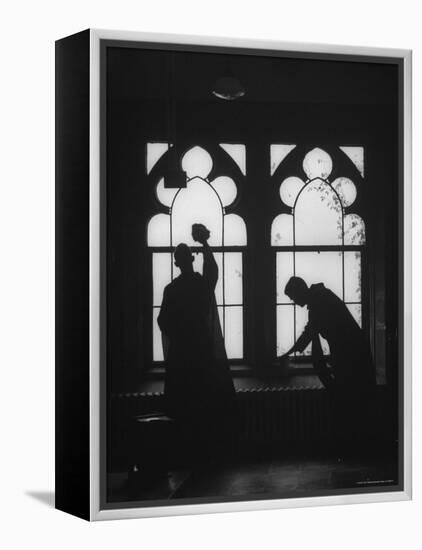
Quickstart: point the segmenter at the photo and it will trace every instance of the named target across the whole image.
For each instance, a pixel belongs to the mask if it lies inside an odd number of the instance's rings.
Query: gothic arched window
[[[343,300],[358,323],[362,327],[362,254],[366,240],[364,220],[353,210],[357,197],[357,186],[351,179],[338,174],[333,180],[333,157],[321,148],[314,148],[301,157],[301,167],[297,165],[297,173],[306,177],[289,176],[282,179],[279,189],[282,212],[273,221],[271,231],[271,245],[276,251],[276,292],[277,356],[289,350],[303,330],[307,320],[307,310],[294,305],[284,292],[285,286],[291,275],[302,277],[308,285],[321,282]],[[338,154],[347,156],[359,178],[363,177],[363,148],[359,147],[338,148]],[[273,145],[271,149],[273,174],[286,156],[293,150],[295,146]],[[329,354],[328,342],[322,341],[324,353]],[[310,345],[303,354],[310,355]],[[276,176],[282,172],[277,171]]]
[[[247,240],[245,223],[241,217],[233,212],[227,214],[225,209],[233,204],[238,194],[237,186],[233,178],[222,174],[212,179],[210,175],[213,170],[213,158],[203,147],[193,146],[181,156],[181,167],[187,176],[186,187],[176,188],[165,187],[164,178],[159,180],[156,186],[156,198],[164,211],[153,216],[149,222],[147,234],[147,244],[152,254],[153,302],[152,306],[153,340],[153,361],[162,361],[164,357],[160,330],[157,321],[165,286],[179,275],[179,270],[174,264],[173,253],[176,246],[182,242],[190,246],[194,255],[194,270],[202,273],[203,258],[200,247],[192,238],[191,231],[193,223],[203,223],[210,231],[209,244],[219,267],[219,277],[216,289],[216,300],[227,353],[229,359],[243,359],[243,249],[246,245]],[[161,156],[173,148],[165,144],[148,144],[148,171]],[[239,148],[231,154],[243,153],[242,146],[230,145]]]

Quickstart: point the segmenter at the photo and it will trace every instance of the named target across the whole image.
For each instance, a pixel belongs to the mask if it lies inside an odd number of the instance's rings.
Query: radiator
[[[237,396],[239,416],[239,440],[245,444],[269,447],[280,446],[285,450],[312,445],[326,440],[330,437],[331,429],[331,417],[329,404],[326,390],[319,388],[294,389],[290,388],[263,388],[237,391]]]
[[[262,454],[267,451],[285,454],[293,453],[297,450],[309,447],[314,450],[330,438],[331,431],[330,410],[327,392],[320,387],[294,388],[275,388],[267,388],[236,390],[237,408],[237,428],[233,443],[236,452]],[[163,411],[164,397],[162,393],[122,393],[112,397],[109,418],[109,436],[108,441],[111,460],[110,469],[119,469],[125,462],[128,453],[130,428],[133,418],[138,415]]]

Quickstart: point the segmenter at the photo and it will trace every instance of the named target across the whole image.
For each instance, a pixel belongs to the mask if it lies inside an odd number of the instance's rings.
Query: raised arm
[[[290,350],[285,353],[283,357],[288,356],[296,352],[302,352],[308,345],[312,340],[314,333],[311,323],[308,323],[305,328],[300,337],[296,341],[294,345],[290,349]]]
[[[192,237],[203,246],[203,255],[204,259],[203,268],[203,277],[212,291],[214,291],[218,280],[218,267],[211,249],[208,243],[208,239],[210,235],[209,231],[203,224],[194,224],[192,227]]]

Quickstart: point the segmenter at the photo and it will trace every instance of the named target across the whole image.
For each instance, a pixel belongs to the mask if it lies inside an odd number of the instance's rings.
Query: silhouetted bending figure
[[[335,436],[339,442],[352,445],[367,440],[371,430],[375,380],[375,371],[370,348],[363,332],[343,301],[321,283],[315,284],[308,287],[304,280],[298,277],[292,277],[286,285],[285,293],[296,305],[307,306],[309,313],[308,322],[303,332],[294,345],[285,355],[289,355],[295,352],[302,352],[312,341],[312,358],[314,367],[323,384],[331,394],[333,404]],[[329,366],[323,355],[319,335],[327,340],[330,349]]]
[[[212,442],[231,423],[234,407],[234,389],[227,363],[227,358],[215,298],[215,289],[218,279],[218,267],[208,244],[209,232],[202,224],[195,224],[192,229],[192,235],[195,240],[203,245],[203,274],[193,271],[193,258],[190,248],[185,244],[179,244],[174,252],[175,265],[180,268],[181,274],[165,287],[158,323],[162,332],[166,354],[165,400],[167,412],[181,424],[195,432],[195,437]]]

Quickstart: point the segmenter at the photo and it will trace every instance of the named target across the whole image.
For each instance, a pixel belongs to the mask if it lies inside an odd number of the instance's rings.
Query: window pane
[[[235,214],[229,214],[224,216],[224,246],[245,246],[247,243],[247,237],[246,226],[244,220],[239,216]]]
[[[168,149],[169,147],[168,143],[147,143],[147,173],[151,173],[150,172],[154,166],[162,156]]]
[[[223,207],[225,207],[233,203],[237,195],[237,188],[235,183],[230,177],[222,176],[215,179],[210,183],[217,193],[222,203]]]
[[[181,243],[185,243],[190,246],[197,246],[198,244],[192,238],[192,225],[196,223],[203,223],[210,231],[210,236],[209,241],[210,246],[222,246],[222,233],[223,213],[219,199],[215,191],[207,182],[202,179],[197,177],[187,183],[187,187],[180,190],[175,199],[172,210],[172,245],[176,246]]]
[[[160,308],[153,308],[153,361],[163,361],[164,359],[163,349],[162,342],[162,335],[157,320],[159,314]]]
[[[207,178],[212,169],[213,165],[212,159],[209,153],[204,149],[196,145],[185,153],[182,159],[182,168],[186,173],[188,178],[193,178],[198,177],[203,178]]]
[[[277,357],[287,352],[294,344],[294,306],[288,305],[279,305],[277,308]]]
[[[285,158],[297,145],[278,144],[274,144],[270,146],[270,153],[271,173],[272,176],[276,170],[281,163]]]
[[[272,224],[271,231],[271,242],[272,246],[293,246],[293,216],[288,214],[279,214],[274,220]]]
[[[156,192],[159,202],[168,207],[171,207],[174,199],[178,191],[178,188],[166,188],[164,185],[164,177],[159,182],[156,187]]]
[[[355,147],[343,146],[339,148],[350,158],[350,159],[355,165],[359,171],[363,178],[364,176],[364,147]]]
[[[280,195],[282,202],[288,206],[293,207],[295,203],[297,197],[299,193],[305,184],[300,178],[296,177],[287,177],[282,183],[280,187]]]
[[[293,303],[287,295],[286,296],[284,290],[288,281],[294,272],[293,259],[293,252],[277,252],[276,257],[276,279],[277,303]]]
[[[361,304],[346,304],[349,310],[356,321],[361,328],[362,328],[362,308]]]
[[[332,169],[332,160],[329,154],[319,148],[316,148],[306,154],[303,163],[303,168],[306,174],[310,180],[317,178],[327,179],[331,173]]]
[[[238,252],[234,253],[224,253],[224,282],[225,304],[243,304],[243,299],[242,276],[243,275],[242,260],[242,253]]]
[[[353,204],[356,198],[357,194],[356,186],[354,184],[349,178],[341,177],[335,180],[332,184],[333,188],[339,196],[341,203],[344,208],[348,207]]]
[[[164,289],[167,284],[171,282],[171,269],[172,255],[169,253],[154,253],[153,256],[153,306],[161,306]]]
[[[322,283],[329,289],[335,293],[340,299],[343,299],[342,282],[342,252],[295,252],[296,276],[303,278],[308,285]]]
[[[316,179],[304,187],[299,196],[296,205],[294,213],[295,235],[295,245],[342,245],[342,208],[339,200],[332,188],[327,183],[320,179]]]
[[[365,244],[365,225],[362,219],[356,214],[349,214],[344,217],[344,245],[361,245]]]
[[[230,306],[225,308],[225,344],[227,356],[230,359],[239,359],[243,357],[243,308],[238,306]]]
[[[245,175],[246,173],[246,149],[245,145],[241,144],[220,144],[221,147],[229,154],[239,167],[241,171]]]
[[[356,251],[344,252],[344,268],[345,290],[345,295],[344,300],[347,302],[361,302],[361,253]]]
[[[170,246],[170,216],[165,214],[157,214],[151,219],[148,225],[147,238],[147,242],[148,246]]]

